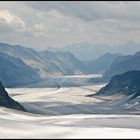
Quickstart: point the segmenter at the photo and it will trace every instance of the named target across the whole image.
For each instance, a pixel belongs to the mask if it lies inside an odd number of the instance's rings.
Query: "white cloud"
[[[23,30],[25,28],[25,24],[23,20],[22,21],[20,17],[19,19],[19,17],[15,15],[10,13],[9,11],[5,10],[0,10],[0,20],[4,22],[9,25],[9,26],[14,28],[18,30]]]

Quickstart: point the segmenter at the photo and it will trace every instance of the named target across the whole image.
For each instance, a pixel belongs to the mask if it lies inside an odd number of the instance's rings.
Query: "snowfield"
[[[56,139],[63,138],[140,138],[140,124],[139,126],[140,117],[135,115],[130,115],[132,116],[126,115],[87,115],[83,114],[79,115],[80,114],[73,115],[51,116],[38,116],[30,114],[28,114],[6,109],[1,107],[0,112],[0,131],[1,133],[0,138],[58,138]]]
[[[140,138],[140,124],[139,126],[140,119],[138,107],[134,110],[134,106],[139,106],[139,103],[133,106],[129,104],[119,105],[113,105],[111,100],[115,97],[104,98],[90,97],[86,97],[86,95],[93,94],[106,84],[99,84],[97,85],[93,85],[73,87],[64,87],[56,88],[58,87],[48,88],[38,88],[33,87],[19,88],[10,88],[6,89],[11,97],[23,105],[30,113],[27,113],[5,108],[0,106],[0,131],[1,133],[0,138],[58,138],[56,139],[63,138]],[[79,78],[79,76],[76,77]]]

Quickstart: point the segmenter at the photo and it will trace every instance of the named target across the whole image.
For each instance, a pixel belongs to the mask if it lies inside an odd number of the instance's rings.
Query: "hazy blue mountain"
[[[19,103],[15,101],[11,98],[8,96],[8,94],[5,89],[2,83],[0,81],[0,106],[1,106],[14,109],[22,111],[26,111]]]
[[[98,91],[96,95],[121,95],[119,94],[131,97],[131,99],[135,98],[140,95],[140,71],[136,71],[136,70],[134,71],[129,71],[125,73],[119,75],[115,75],[110,81],[109,84],[108,84],[100,90]],[[91,95],[89,96],[93,96],[95,95]],[[132,95],[134,96],[129,96]]]
[[[40,52],[40,58],[45,60],[43,61],[45,61],[47,65],[42,68],[44,69],[48,72],[52,73],[53,71],[55,73],[59,72],[63,74],[71,74],[82,73],[82,68],[81,70],[82,64],[82,62],[78,60],[75,56],[68,52],[62,52],[58,51],[56,52],[46,51],[42,51],[44,52]],[[48,66],[49,64],[49,68]]]
[[[115,54],[111,53],[107,53],[103,55],[94,61],[92,61],[86,64],[86,72],[91,73],[102,73],[108,69],[114,60],[120,56],[122,55],[118,53],[113,53]]]
[[[107,80],[111,78],[112,77],[117,74],[121,74],[128,71],[136,70],[140,70],[140,52],[138,52],[133,55],[131,55],[121,56],[115,59],[109,68],[104,74],[103,76],[105,80],[106,78]]]
[[[30,66],[43,78],[47,77],[48,75],[57,74],[78,74],[82,73],[80,66],[82,67],[82,62],[81,62],[74,56],[70,53],[66,52],[52,52],[48,51],[38,52],[32,49],[28,48],[18,45],[12,45],[1,43],[0,44],[0,52],[3,52],[11,56],[14,56],[19,58],[25,62],[23,63],[25,63]]]
[[[113,54],[109,53],[105,54],[94,61],[86,62],[81,61],[75,57],[72,53],[68,52],[60,51],[48,51],[48,50],[40,52],[36,51],[32,49],[28,48],[18,45],[12,45],[1,43],[0,44],[0,51],[5,53],[11,56],[14,56],[21,59],[22,61],[31,67],[43,78],[45,78],[53,74],[54,75],[70,75],[74,74],[91,73],[103,72],[107,69],[114,59],[120,55],[121,54]],[[84,57],[85,57],[84,53],[83,56]],[[86,45],[86,42],[85,44],[82,45]]]
[[[11,56],[8,55],[3,53],[0,53],[0,79],[4,84],[5,86],[9,87],[22,85],[32,83],[37,81],[41,79],[37,73],[36,73],[34,69],[33,69],[29,66],[24,63],[21,59]]]
[[[129,41],[124,44],[114,45],[113,45],[111,49],[110,47],[110,51],[115,52],[123,53],[125,55],[133,54],[139,51],[140,51],[140,43],[138,43],[133,41]]]
[[[83,43],[78,43],[72,44],[68,46],[66,46],[62,48],[58,48],[48,47],[47,50],[54,51],[65,51],[70,52],[76,56],[79,60],[84,61],[91,61],[96,59],[105,53],[107,53],[109,49],[106,49],[106,47],[109,47],[107,45],[103,44],[98,44],[94,45],[87,42],[81,42]]]
[[[34,50],[29,48],[28,48],[18,45],[11,45],[3,43],[0,43],[0,52],[3,52],[11,56],[14,56],[19,58],[23,61],[28,65],[29,65],[35,69],[37,71],[39,71],[40,67],[44,64],[42,64],[42,59],[41,61],[38,54],[39,53]]]
[[[92,44],[87,42],[77,43],[62,47],[61,46],[58,48],[48,47],[47,49],[51,51],[66,51],[70,52],[76,56],[79,60],[86,61],[90,61],[98,59],[98,58],[106,53],[110,52],[111,53],[120,53],[125,55],[132,54],[140,50],[140,43],[138,43],[131,41],[129,41],[123,44],[114,45],[100,44]]]

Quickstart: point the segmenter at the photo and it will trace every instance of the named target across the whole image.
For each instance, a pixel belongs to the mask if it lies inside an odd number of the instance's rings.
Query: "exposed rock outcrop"
[[[3,85],[1,81],[0,84],[0,106],[1,106],[9,108],[18,110],[22,111],[26,111],[21,105],[10,97],[9,98],[8,94]]]

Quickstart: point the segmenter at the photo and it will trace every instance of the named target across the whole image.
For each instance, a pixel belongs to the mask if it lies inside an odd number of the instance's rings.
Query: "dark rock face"
[[[19,103],[15,101],[11,98],[9,97],[7,92],[6,91],[2,83],[0,81],[0,106],[3,106],[9,108],[18,110],[22,111],[26,111]]]
[[[109,83],[110,84],[108,84],[100,90],[98,91],[96,95],[114,95],[119,93],[124,95],[128,95],[126,96],[130,95],[135,94],[135,96],[139,96],[140,94],[140,71],[134,70],[136,71],[129,71],[123,74],[117,75],[113,77]]]

